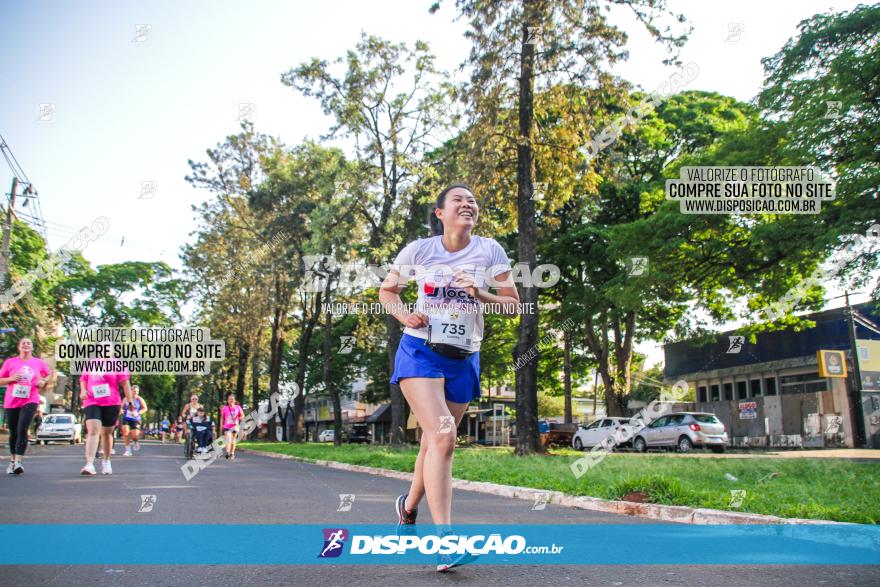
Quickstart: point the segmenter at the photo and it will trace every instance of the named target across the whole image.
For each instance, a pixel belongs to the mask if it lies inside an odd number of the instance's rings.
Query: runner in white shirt
[[[410,243],[400,252],[379,291],[379,298],[385,309],[406,326],[396,353],[392,383],[398,383],[423,432],[410,491],[398,498],[396,507],[400,526],[415,524],[418,504],[423,496],[427,497],[434,522],[442,532],[449,532],[451,521],[451,471],[457,428],[470,402],[480,395],[479,350],[483,334],[482,304],[489,303],[500,305],[504,314],[514,316],[518,313],[519,296],[511,278],[511,267],[503,248],[493,239],[471,235],[480,211],[471,188],[463,184],[456,184],[444,190],[438,197],[430,221],[435,236]],[[403,305],[399,294],[411,278],[417,281],[419,290],[416,311],[411,313]],[[466,555],[438,557],[437,571],[443,571],[469,561]],[[489,286],[497,289],[497,294],[489,293]]]

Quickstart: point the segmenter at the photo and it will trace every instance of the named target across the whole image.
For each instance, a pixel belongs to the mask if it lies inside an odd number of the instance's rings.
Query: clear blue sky
[[[288,146],[325,132],[328,123],[313,100],[304,98],[280,83],[281,73],[315,55],[332,60],[353,46],[362,30],[396,41],[429,41],[441,67],[453,70],[464,60],[470,46],[463,37],[464,23],[453,21],[452,0],[446,0],[440,13],[429,15],[430,0],[371,1],[307,1],[71,2],[38,0],[33,2],[5,2],[0,10],[4,44],[0,64],[4,76],[0,107],[0,130],[38,191],[53,250],[65,243],[75,230],[104,215],[111,221],[108,233],[83,252],[94,265],[131,260],[163,260],[179,268],[178,252],[195,225],[191,207],[208,197],[185,182],[189,159],[204,160],[204,151],[238,130],[235,113],[236,102],[255,102],[257,131],[280,137]],[[681,58],[698,63],[701,72],[688,88],[716,91],[747,101],[754,97],[764,79],[760,59],[776,52],[795,33],[798,22],[820,11],[850,9],[858,2],[801,1],[797,2],[669,0],[673,10],[685,12],[695,30]],[[675,70],[661,66],[662,52],[640,29],[629,23],[631,60],[615,72],[648,90],[654,89]],[[52,122],[36,120],[39,103],[56,105]],[[153,199],[139,199],[142,181],[158,182]],[[0,185],[7,194],[12,176],[4,162],[0,168]],[[729,23],[743,23],[740,42],[730,42]],[[134,42],[137,23],[151,26],[144,42]]]

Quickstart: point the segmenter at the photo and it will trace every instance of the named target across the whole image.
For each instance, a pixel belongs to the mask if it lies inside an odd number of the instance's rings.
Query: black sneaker
[[[472,562],[476,560],[479,556],[466,552],[465,553],[456,555],[437,555],[437,572],[446,572],[450,570],[454,567],[461,566]]]
[[[399,519],[397,528],[399,533],[402,527],[415,525],[418,512],[417,508],[411,511],[407,511],[405,508],[406,500],[408,494],[403,494],[398,497],[396,503],[396,509]]]
[[[13,470],[13,474],[19,475],[24,473],[24,471],[23,467],[19,461],[15,466]]]

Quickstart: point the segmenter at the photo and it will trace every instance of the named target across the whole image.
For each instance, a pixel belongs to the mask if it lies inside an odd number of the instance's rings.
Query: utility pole
[[[853,386],[850,392],[851,415],[851,419],[853,423],[853,434],[856,447],[864,447],[866,442],[865,435],[865,425],[863,415],[863,402],[861,388],[861,377],[856,339],[856,334],[855,325],[853,317],[853,311],[850,305],[848,292],[845,292],[846,312],[848,316],[848,329],[850,348],[852,355],[852,367]]]
[[[9,205],[7,211],[7,215],[6,222],[3,228],[2,245],[2,250],[0,250],[0,287],[5,290],[9,271],[9,254],[10,238],[12,229],[13,211],[18,185],[18,181],[17,177],[13,177]]]

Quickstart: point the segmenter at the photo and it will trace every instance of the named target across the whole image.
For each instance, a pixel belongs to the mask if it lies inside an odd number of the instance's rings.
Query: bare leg
[[[111,456],[111,452],[110,451],[112,447],[113,441],[112,435],[115,427],[102,427],[101,433],[102,439],[103,450],[104,452],[103,459],[109,461]]]
[[[425,456],[428,451],[428,435],[423,432],[421,438],[420,447],[415,466],[413,479],[406,500],[405,507],[409,512],[416,508],[425,494],[424,477],[424,466]],[[456,430],[467,410],[468,404],[462,404],[446,401],[447,406],[451,414],[455,419]]]
[[[409,405],[413,411],[423,431],[422,449],[420,448],[421,474],[415,473],[411,489],[415,493],[414,498],[420,494],[426,495],[435,525],[447,525],[451,524],[451,506],[452,484],[451,474],[452,460],[456,437],[456,427],[467,407],[466,404],[447,404],[444,397],[444,380],[429,378],[408,378],[401,381],[401,389]],[[406,504],[409,509],[414,508],[418,502],[414,499]],[[455,408],[455,415],[449,408]]]
[[[236,432],[230,431],[225,433],[226,439],[226,451],[230,456],[234,455],[235,451]]]
[[[85,445],[85,458],[87,464],[93,464],[96,456],[96,454],[100,440],[101,428],[101,420],[97,419],[86,420],[87,435]]]

